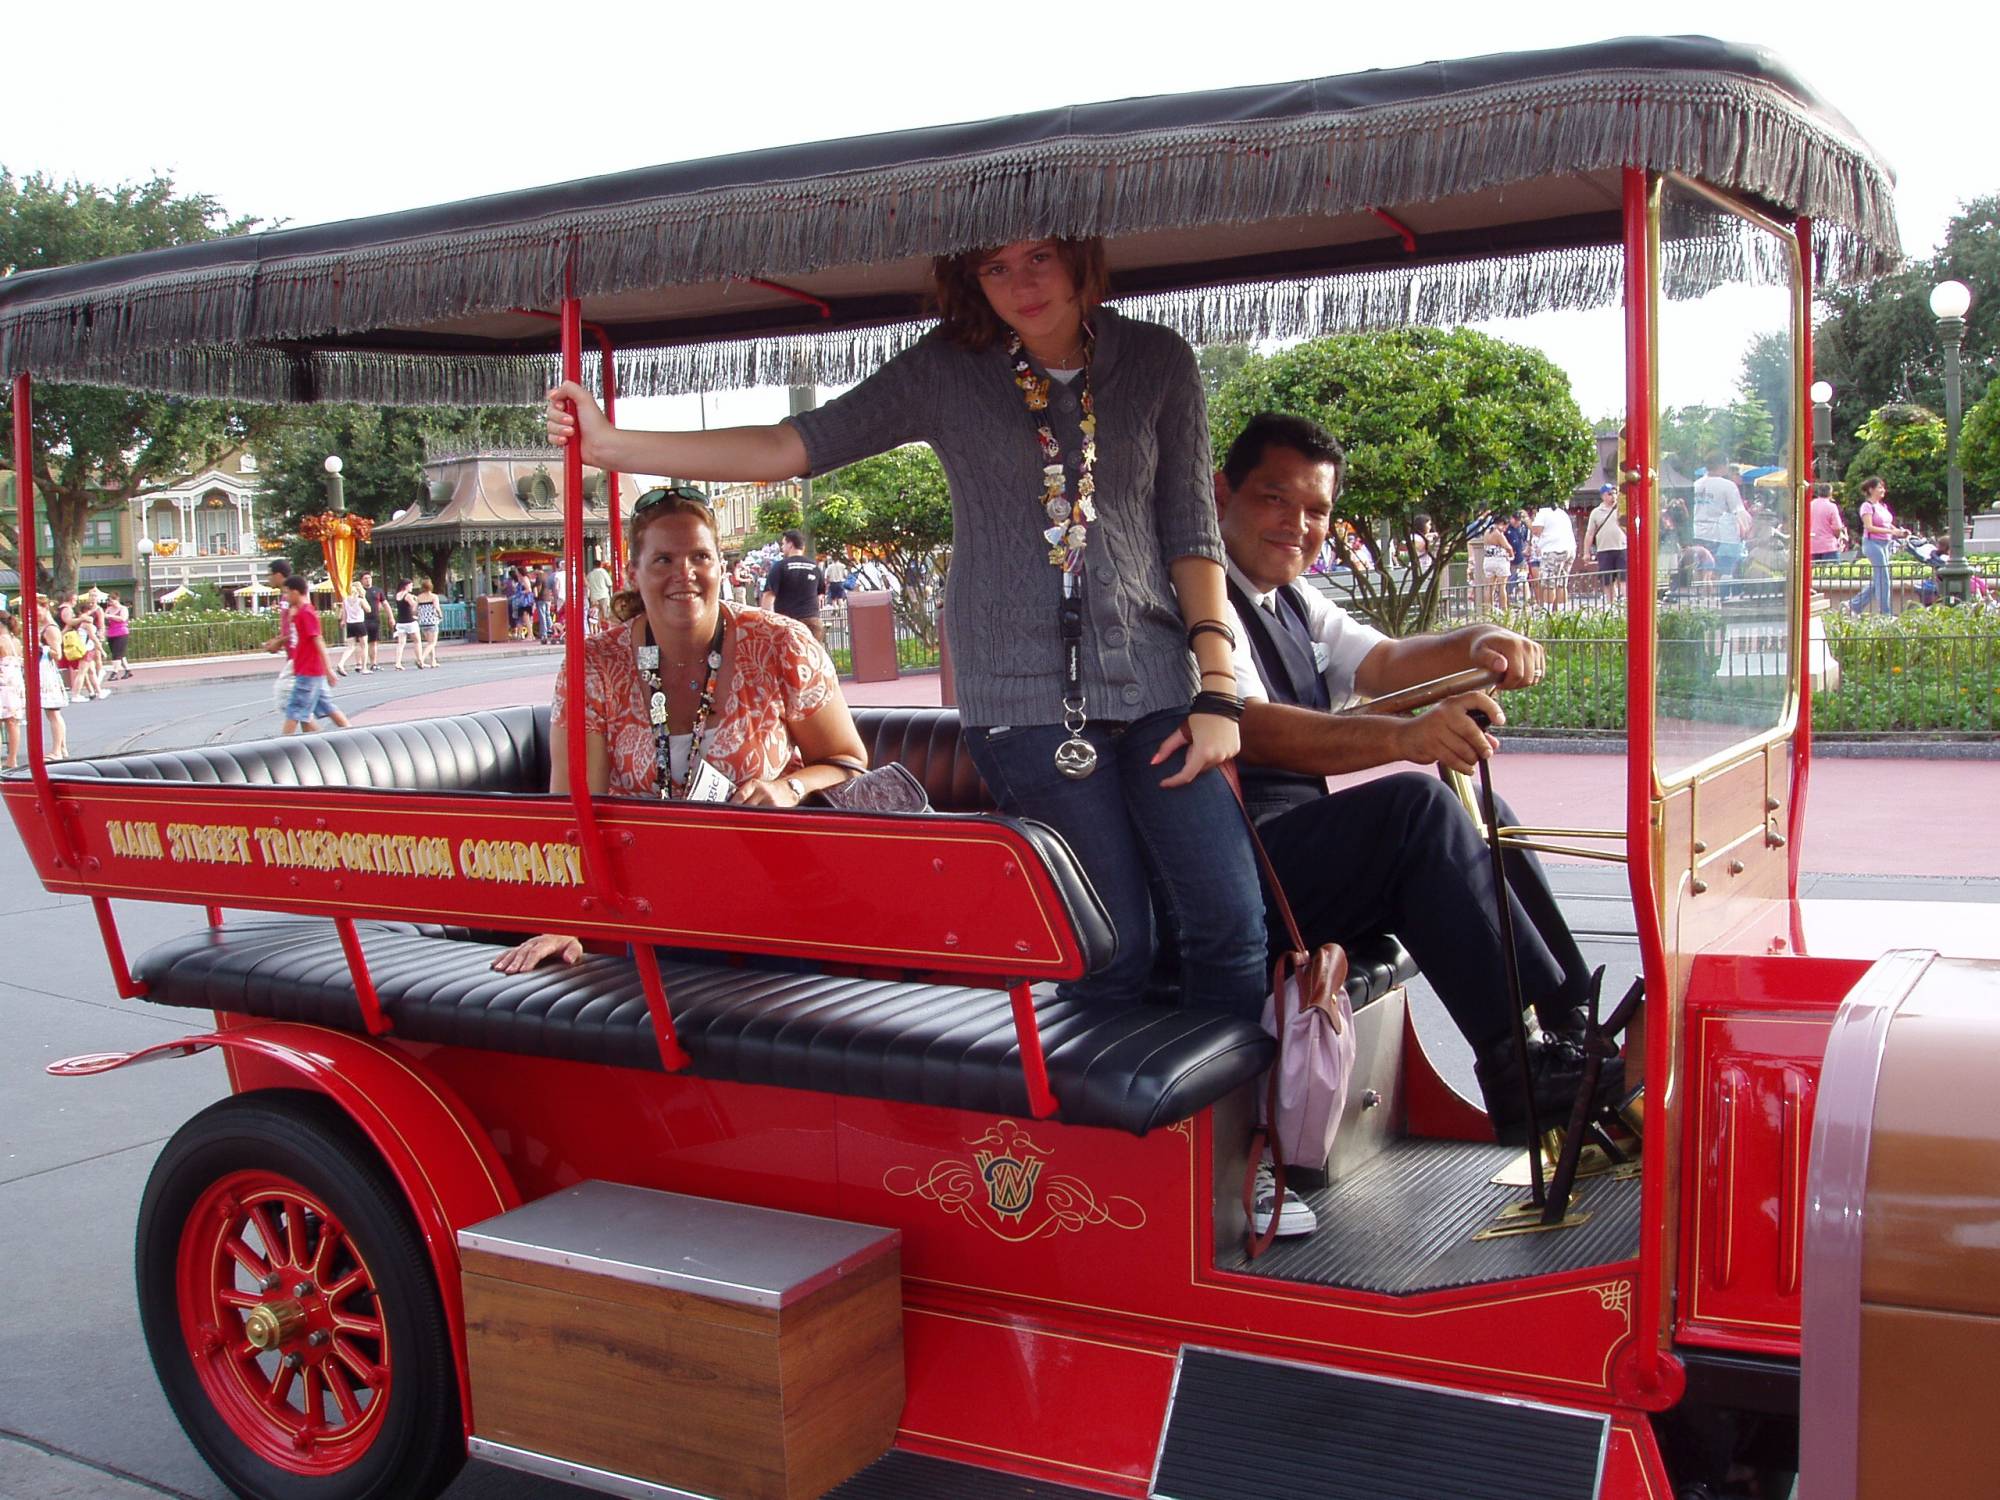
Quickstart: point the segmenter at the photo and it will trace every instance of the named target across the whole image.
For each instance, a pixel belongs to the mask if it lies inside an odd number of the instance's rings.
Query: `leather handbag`
[[[1342,945],[1329,942],[1309,951],[1243,799],[1234,764],[1224,764],[1223,773],[1244,812],[1246,826],[1272,903],[1281,916],[1291,948],[1275,960],[1262,1024],[1278,1041],[1278,1056],[1270,1071],[1247,1161],[1244,1191],[1248,1257],[1255,1260],[1275,1237],[1284,1195],[1286,1163],[1319,1166],[1330,1156],[1346,1106],[1356,1055],[1355,1021],[1345,987],[1349,964]],[[1255,1233],[1253,1203],[1256,1168],[1267,1145],[1272,1155],[1277,1202],[1264,1235]]]
[[[832,761],[858,773],[840,785],[823,789],[813,794],[814,804],[839,810],[877,813],[927,813],[933,811],[923,785],[906,766],[892,761],[874,769],[864,770],[856,763],[841,758]]]

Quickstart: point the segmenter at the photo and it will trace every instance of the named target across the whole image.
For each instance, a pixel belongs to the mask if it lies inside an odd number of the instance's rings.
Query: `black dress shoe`
[[[1566,1126],[1585,1074],[1584,1045],[1561,1036],[1545,1036],[1529,1044],[1529,1070],[1538,1122],[1544,1130]],[[1497,1139],[1506,1145],[1527,1143],[1527,1111],[1512,1037],[1505,1037],[1476,1051],[1475,1071]],[[1593,1111],[1616,1104],[1624,1093],[1623,1058],[1614,1055],[1603,1058],[1592,1105]]]

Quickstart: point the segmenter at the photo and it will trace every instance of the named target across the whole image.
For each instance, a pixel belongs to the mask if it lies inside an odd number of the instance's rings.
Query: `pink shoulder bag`
[[[1255,1234],[1252,1204],[1257,1164],[1267,1144],[1272,1156],[1278,1205],[1283,1205],[1286,1163],[1322,1164],[1331,1152],[1346,1104],[1356,1055],[1354,1019],[1345,988],[1349,965],[1343,947],[1332,942],[1308,952],[1288,901],[1245,806],[1235,765],[1227,762],[1221,769],[1244,813],[1247,830],[1272,902],[1282,917],[1291,947],[1274,964],[1262,1024],[1278,1041],[1278,1056],[1270,1071],[1246,1168],[1244,1193],[1248,1256],[1255,1260],[1274,1239],[1279,1216],[1275,1210],[1264,1235]]]

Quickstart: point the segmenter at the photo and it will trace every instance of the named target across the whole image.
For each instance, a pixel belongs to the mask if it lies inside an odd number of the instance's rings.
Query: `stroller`
[[[1913,532],[1899,540],[1897,550],[1915,558],[1929,568],[1930,576],[1922,580],[1918,588],[1919,600],[1924,606],[1941,602],[1940,581],[1943,569],[1949,561],[1949,555],[1926,538]],[[1994,592],[1986,579],[1974,572],[1969,579],[1969,598],[1974,602],[1989,602]]]

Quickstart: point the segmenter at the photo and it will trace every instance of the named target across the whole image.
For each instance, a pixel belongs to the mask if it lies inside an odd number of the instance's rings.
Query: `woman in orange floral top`
[[[712,513],[696,492],[673,488],[644,495],[631,515],[629,554],[637,587],[613,599],[613,612],[623,622],[585,641],[583,692],[571,703],[564,669],[557,676],[551,737],[551,791],[569,791],[567,714],[584,713],[587,785],[595,793],[793,808],[813,791],[842,783],[866,765],[866,754],[824,649],[802,625],[779,615],[720,601],[722,565]],[[552,957],[577,963],[583,948],[575,937],[543,933],[505,951],[492,966],[504,972],[522,972]]]

